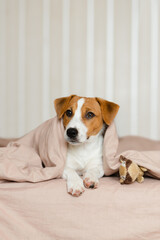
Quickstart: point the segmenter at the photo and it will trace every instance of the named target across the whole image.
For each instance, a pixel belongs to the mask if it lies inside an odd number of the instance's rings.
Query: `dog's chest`
[[[80,171],[85,170],[86,165],[92,162],[101,161],[102,161],[102,154],[103,140],[103,136],[99,135],[101,136],[97,136],[93,141],[81,144],[82,145],[75,146],[68,144],[67,159],[66,163],[66,167],[70,167],[76,169],[74,170]]]

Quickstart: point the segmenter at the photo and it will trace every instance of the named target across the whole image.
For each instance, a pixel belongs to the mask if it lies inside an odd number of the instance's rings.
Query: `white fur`
[[[87,138],[87,128],[83,122],[81,120],[81,109],[85,101],[84,98],[81,98],[78,102],[77,111],[76,109],[75,114],[72,119],[69,123],[66,128],[65,134],[65,138],[67,142],[69,140],[67,135],[66,133],[69,128],[76,128],[78,131],[78,139],[79,143],[84,142]]]
[[[98,179],[104,175],[102,160],[102,148],[103,142],[102,129],[96,136],[92,136],[88,141],[87,138],[87,128],[84,124],[81,119],[81,109],[85,101],[83,98],[78,101],[78,105],[77,109],[73,118],[69,123],[66,128],[65,135],[65,139],[68,140],[66,133],[67,129],[71,127],[73,128],[77,128],[78,132],[78,139],[81,144],[77,145],[68,144],[67,158],[65,168],[63,174],[63,178],[67,180],[67,187],[68,191],[73,195],[77,192],[82,193],[84,189],[83,181],[80,175],[83,175],[83,179],[87,179],[91,182],[98,184]]]

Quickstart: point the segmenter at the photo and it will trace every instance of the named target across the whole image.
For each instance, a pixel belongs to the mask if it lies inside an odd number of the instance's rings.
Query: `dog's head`
[[[72,96],[55,99],[54,103],[56,112],[59,119],[63,118],[63,123],[65,131],[65,139],[68,143],[73,144],[78,144],[83,143],[87,141],[91,141],[94,137],[102,131],[104,124],[110,125],[113,120],[118,112],[119,106],[115,103],[104,100],[100,98],[91,98],[81,97],[74,95],[70,95]]]

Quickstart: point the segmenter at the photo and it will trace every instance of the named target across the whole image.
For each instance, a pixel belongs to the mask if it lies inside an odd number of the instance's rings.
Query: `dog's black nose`
[[[78,130],[75,128],[69,128],[67,131],[67,136],[73,139],[76,138],[78,134]]]

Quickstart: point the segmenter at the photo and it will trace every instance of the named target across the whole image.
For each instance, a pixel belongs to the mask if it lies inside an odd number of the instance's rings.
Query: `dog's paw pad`
[[[72,196],[79,197],[85,190],[83,185],[83,181],[82,183],[78,183],[74,185],[73,183],[71,188],[68,188],[68,193],[72,195]]]
[[[76,190],[73,195],[74,196],[78,197],[79,196],[82,194],[82,191],[78,190]]]
[[[92,188],[93,189],[98,188],[98,181],[93,181],[90,179],[89,178],[85,178],[83,181],[85,187],[88,188]]]
[[[67,191],[69,192],[67,193],[72,194],[73,190],[72,188]]]

